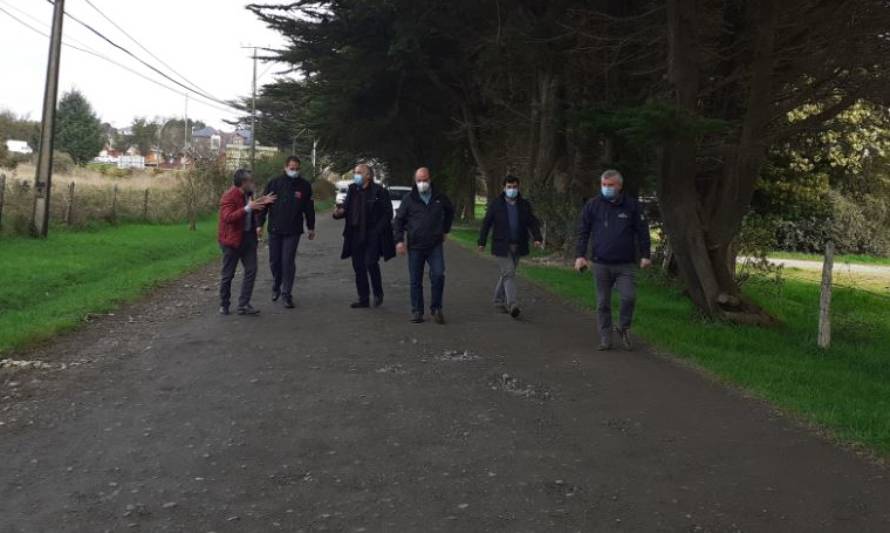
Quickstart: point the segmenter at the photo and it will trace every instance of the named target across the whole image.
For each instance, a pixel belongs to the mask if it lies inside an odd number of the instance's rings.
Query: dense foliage
[[[85,164],[98,155],[105,145],[106,138],[102,124],[87,99],[77,89],[64,94],[59,103],[56,121],[55,148],[60,151],[69,154],[78,165]]]

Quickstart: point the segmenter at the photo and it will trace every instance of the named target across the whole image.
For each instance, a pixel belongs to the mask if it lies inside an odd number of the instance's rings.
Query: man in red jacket
[[[257,246],[258,230],[257,215],[276,200],[276,196],[272,194],[252,199],[255,187],[251,172],[245,169],[239,169],[234,174],[233,185],[222,197],[220,203],[218,238],[223,255],[220,289],[220,314],[229,315],[231,288],[238,262],[244,266],[244,276],[237,311],[239,315],[255,315],[260,312],[251,306],[250,302],[257,273]]]

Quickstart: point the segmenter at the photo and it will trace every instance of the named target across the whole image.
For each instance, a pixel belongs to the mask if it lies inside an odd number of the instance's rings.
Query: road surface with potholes
[[[320,240],[301,243],[294,311],[271,304],[265,266],[255,295],[261,318],[216,315],[215,265],[164,288],[147,300],[94,320],[80,331],[17,358],[43,361],[47,368],[0,373],[0,532],[39,531],[369,531],[890,531],[890,481],[885,470],[827,442],[758,402],[744,397],[689,369],[646,351],[597,353],[592,317],[523,282],[524,312],[520,321],[494,312],[489,303],[496,268],[493,262],[451,244],[447,249],[446,326],[409,324],[406,261],[401,257],[385,265],[386,303],[380,310],[350,310],[354,294],[350,265],[339,260],[340,224],[320,222]]]

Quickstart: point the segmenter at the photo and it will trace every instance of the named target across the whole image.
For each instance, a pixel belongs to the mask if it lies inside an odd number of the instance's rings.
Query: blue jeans
[[[423,277],[425,264],[429,264],[430,270],[429,274],[431,286],[431,311],[442,309],[442,304],[445,278],[444,245],[440,244],[430,250],[409,250],[409,268],[410,276],[412,313],[424,313]]]

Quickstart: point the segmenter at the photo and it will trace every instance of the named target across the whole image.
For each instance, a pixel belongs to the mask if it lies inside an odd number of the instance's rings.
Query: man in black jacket
[[[374,299],[374,307],[379,307],[383,302],[382,277],[379,262],[381,255],[386,261],[395,256],[392,228],[393,209],[391,200],[387,190],[373,181],[373,170],[368,164],[359,164],[354,171],[354,183],[350,185],[343,205],[335,210],[333,214],[334,219],[345,219],[344,241],[341,259],[351,258],[359,300],[351,304],[351,308],[368,308],[370,304],[370,292],[373,287]]]
[[[488,207],[481,229],[478,244],[480,251],[484,251],[489,232],[493,229],[492,253],[496,258],[500,274],[495,290],[494,303],[497,308],[509,312],[512,317],[517,318],[520,313],[517,301],[517,291],[515,281],[516,270],[521,257],[529,254],[529,236],[534,237],[534,245],[540,247],[542,240],[539,221],[534,215],[531,204],[520,195],[520,181],[518,177],[508,175],[504,180],[504,191]]]
[[[443,243],[452,226],[454,209],[449,199],[432,187],[429,168],[419,168],[415,174],[415,184],[411,193],[404,198],[395,217],[394,231],[397,252],[401,255],[409,254],[409,265],[411,289],[412,323],[422,323],[424,314],[423,281],[424,267],[428,262],[430,269],[431,295],[431,313],[437,324],[444,324],[445,320],[442,311],[445,271]]]
[[[273,302],[283,297],[285,307],[293,308],[292,290],[296,271],[295,259],[300,239],[304,229],[304,219],[310,241],[315,239],[315,211],[311,184],[300,176],[300,159],[294,155],[287,158],[283,174],[268,182],[263,195],[275,194],[278,201],[262,214],[257,232],[260,237],[263,224],[268,220],[268,239],[270,263],[273,279]]]
[[[617,332],[626,350],[631,348],[629,333],[635,305],[635,261],[639,251],[641,269],[651,266],[650,253],[651,241],[647,220],[639,203],[633,198],[623,194],[623,178],[617,170],[607,170],[601,177],[601,194],[588,201],[582,212],[576,249],[575,270],[582,271],[588,267],[587,252],[589,241],[593,239],[593,257],[597,294],[598,325],[600,332],[600,350],[608,350],[611,346],[612,319],[611,306],[611,296],[613,287],[618,289],[621,302]]]

